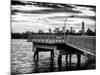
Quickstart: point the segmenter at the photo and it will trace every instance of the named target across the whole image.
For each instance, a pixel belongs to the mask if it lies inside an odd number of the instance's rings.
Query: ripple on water
[[[13,39],[11,43],[11,72],[14,73],[20,74],[21,73],[29,73],[44,72],[59,71],[58,68],[57,61],[59,52],[57,51],[59,50],[55,50],[55,55],[54,62],[55,63],[51,64],[50,57],[50,52],[40,52],[39,55],[39,60],[38,62],[34,61],[33,56],[34,52],[32,52],[32,43],[30,42],[26,42],[26,40],[15,40]],[[66,68],[66,64],[65,57],[64,55],[62,58],[62,70],[64,71],[68,70]],[[76,55],[73,55],[72,58],[72,66],[73,66],[77,65],[75,63],[77,62]],[[81,65],[85,64],[87,62],[87,58],[84,56],[82,56],[81,61]]]

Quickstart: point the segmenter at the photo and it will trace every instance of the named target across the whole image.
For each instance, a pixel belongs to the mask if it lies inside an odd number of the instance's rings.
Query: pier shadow
[[[58,62],[57,60],[58,64],[58,71],[61,71],[62,69],[62,55],[59,55],[58,58]]]
[[[34,59],[34,73],[39,73],[39,61],[38,61]]]
[[[50,72],[54,72],[54,58],[50,58],[50,69],[49,67]]]
[[[54,72],[54,58],[50,58],[49,60],[51,61],[49,61],[51,63],[46,66],[41,67],[41,65],[38,63],[41,62],[39,59],[38,60],[34,59],[34,73],[45,73],[45,72]],[[47,67],[49,65],[49,67]],[[47,67],[46,69],[45,67]],[[47,62],[48,63],[48,62]]]
[[[89,56],[87,61],[82,68],[83,70],[96,69],[96,57],[90,56]]]

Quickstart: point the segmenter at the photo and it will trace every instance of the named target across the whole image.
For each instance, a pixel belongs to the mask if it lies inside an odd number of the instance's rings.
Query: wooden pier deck
[[[33,51],[35,51],[34,55],[34,59],[38,60],[39,58],[38,56],[39,52],[44,51],[42,52],[49,51],[51,52],[51,58],[53,61],[54,55],[54,50],[59,50],[58,61],[58,65],[61,66],[62,60],[62,55],[66,55],[66,63],[69,63],[71,65],[71,58],[73,54],[76,54],[77,56],[77,64],[79,68],[81,61],[81,57],[82,53],[84,56],[84,54],[86,55],[93,56],[94,59],[92,60],[95,60],[96,52],[96,37],[94,36],[85,36],[81,35],[83,36],[68,35],[65,36],[65,40],[64,37],[64,35],[30,35],[28,38],[28,42],[32,42],[33,44]],[[68,57],[69,55],[69,58]],[[69,59],[69,62],[68,61]]]
[[[35,35],[31,35],[28,37],[28,41],[31,42],[35,43],[50,44],[50,45],[57,44],[65,44],[77,49],[78,50],[80,50],[81,51],[95,56],[96,52],[96,37],[94,36],[72,36],[74,35],[70,36],[72,35],[66,36],[66,37],[65,41],[63,35],[62,36],[50,35],[37,35],[33,36]],[[55,47],[54,49],[56,49]]]

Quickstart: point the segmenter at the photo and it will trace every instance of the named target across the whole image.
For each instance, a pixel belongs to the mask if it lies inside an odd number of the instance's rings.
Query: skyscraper
[[[49,29],[49,33],[52,33],[52,29],[50,27]]]
[[[70,33],[74,32],[73,31],[73,27],[70,27]]]
[[[85,32],[84,22],[82,22],[82,34],[86,33]]]

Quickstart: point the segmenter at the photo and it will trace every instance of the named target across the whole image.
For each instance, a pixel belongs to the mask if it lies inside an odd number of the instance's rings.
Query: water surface
[[[11,73],[14,74],[27,74],[36,73],[47,72],[51,72],[62,71],[77,70],[78,68],[76,66],[77,60],[76,55],[73,55],[72,58],[72,62],[71,66],[67,65],[66,64],[65,56],[62,57],[62,67],[59,68],[59,65],[58,67],[57,62],[59,51],[57,50],[54,51],[55,55],[53,63],[52,62],[50,58],[50,52],[40,52],[39,55],[39,61],[37,62],[33,59],[34,51],[32,51],[32,44],[31,42],[27,42],[27,40],[17,39],[12,39],[11,42]],[[90,63],[88,64],[86,66],[87,60],[88,62],[88,58],[86,56],[82,56],[81,59],[81,68],[79,69],[92,69],[96,67],[93,66],[96,65],[92,63],[91,65]],[[86,64],[85,68],[83,68],[84,64],[85,66]]]

